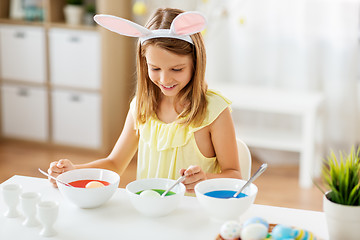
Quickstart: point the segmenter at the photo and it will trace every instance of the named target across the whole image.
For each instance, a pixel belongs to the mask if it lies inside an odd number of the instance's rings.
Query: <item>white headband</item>
[[[190,35],[200,32],[205,28],[206,24],[206,19],[201,13],[197,12],[184,12],[175,17],[171,24],[170,29],[164,29],[150,30],[140,25],[126,19],[110,15],[106,15],[100,14],[93,16],[96,23],[109,30],[122,35],[133,37],[139,37],[142,45],[145,40],[156,38],[174,38],[186,41],[193,44],[193,42]]]

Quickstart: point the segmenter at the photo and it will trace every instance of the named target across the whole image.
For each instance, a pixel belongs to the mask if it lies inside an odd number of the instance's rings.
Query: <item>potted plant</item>
[[[332,151],[323,164],[322,173],[323,182],[328,191],[326,192],[322,190],[324,194],[323,201],[323,208],[326,218],[330,239],[343,239],[352,240],[359,239],[360,233],[360,155],[360,146],[356,152],[353,146],[349,154],[345,154],[340,151],[338,156]],[[318,185],[317,185],[320,189],[322,188]]]
[[[84,15],[83,0],[66,0],[66,4],[67,3],[64,8],[64,13],[66,22],[71,25],[78,25],[82,24],[83,17]]]
[[[96,13],[96,9],[95,4],[88,4],[87,6],[86,4],[85,11],[85,15],[84,19],[85,25],[94,25],[95,23],[93,19],[93,18]]]

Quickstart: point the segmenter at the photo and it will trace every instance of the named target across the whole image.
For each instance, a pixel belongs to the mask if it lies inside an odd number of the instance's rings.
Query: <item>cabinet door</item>
[[[44,31],[41,27],[21,26],[14,26],[2,25],[0,28],[0,68],[1,78],[9,80],[18,80],[32,82],[37,82],[41,83],[45,82],[46,77],[45,70],[46,72],[45,59],[45,38]]]
[[[99,94],[95,93],[86,93],[78,91],[58,90],[53,90],[52,95],[52,105],[53,137],[53,141],[58,144],[69,145],[92,148],[96,149],[100,148],[102,140],[101,127],[101,112],[100,110],[101,102]]]
[[[100,62],[100,37],[98,32],[60,29],[51,29],[49,33],[50,41],[50,68],[51,82],[55,85],[77,87],[92,89],[100,89]]]
[[[42,87],[31,87],[19,85],[2,85],[2,131],[4,136],[30,140],[44,141],[48,140],[48,107],[46,90]]]

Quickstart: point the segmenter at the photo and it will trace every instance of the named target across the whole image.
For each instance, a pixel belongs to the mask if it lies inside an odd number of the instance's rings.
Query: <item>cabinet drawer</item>
[[[4,136],[8,137],[12,137],[30,140],[44,141],[48,140],[48,110],[47,95],[45,89],[41,87],[32,87],[16,85],[3,85],[1,89],[2,91],[2,131]]]
[[[44,31],[41,27],[19,26],[14,26],[2,25],[0,28],[0,68],[1,78],[9,80],[18,80],[32,82],[37,82],[41,83],[45,82],[46,77],[45,54],[45,36]]]
[[[100,148],[102,140],[101,127],[101,99],[98,93],[84,93],[79,91],[57,90],[53,90],[52,95],[52,105],[53,113],[52,111],[53,131],[53,141],[58,144],[92,148]]]
[[[73,30],[55,29],[51,29],[49,33],[50,55],[50,70],[51,82],[55,85],[78,87],[92,89],[98,89],[100,86],[100,71],[101,67],[100,54],[100,37],[97,32]]]

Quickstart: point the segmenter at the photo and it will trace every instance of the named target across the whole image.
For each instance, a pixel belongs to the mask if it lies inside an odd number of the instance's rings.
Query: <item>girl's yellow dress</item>
[[[230,106],[231,102],[219,93],[208,89],[206,96],[208,102],[207,115],[201,126],[196,127],[188,126],[185,127],[176,122],[169,123],[165,123],[157,119],[156,115],[152,117],[144,124],[137,126],[139,136],[137,168],[137,179],[150,178],[165,178],[176,179],[180,176],[178,171],[182,168],[187,168],[191,165],[197,165],[201,167],[204,172],[217,173],[221,171],[220,167],[215,156],[211,158],[204,157],[198,148],[194,136],[195,132],[211,124],[226,108]],[[135,117],[135,98],[130,105],[130,110]]]

